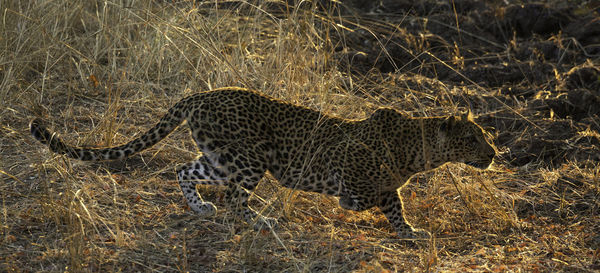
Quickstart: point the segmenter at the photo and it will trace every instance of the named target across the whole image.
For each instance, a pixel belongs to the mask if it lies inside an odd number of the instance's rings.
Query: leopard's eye
[[[471,143],[476,143],[478,142],[476,137],[473,135],[468,135],[470,136],[466,136],[462,138],[466,141],[464,142]]]

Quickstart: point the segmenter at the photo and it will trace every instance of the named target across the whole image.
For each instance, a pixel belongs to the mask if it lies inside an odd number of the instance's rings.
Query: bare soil
[[[471,0],[295,1],[22,1],[0,0],[0,98],[5,106],[0,109],[0,271],[7,272],[151,272],[515,272],[598,272],[600,267],[600,1],[477,1]],[[432,240],[407,240],[397,237],[378,209],[358,213],[340,209],[335,198],[280,188],[267,174],[251,202],[266,215],[280,218],[281,225],[273,231],[256,231],[227,211],[220,188],[200,187],[203,196],[220,207],[216,217],[202,219],[189,210],[175,180],[174,167],[199,155],[183,126],[156,147],[120,162],[83,163],[53,154],[29,136],[27,124],[34,117],[42,117],[70,143],[86,146],[108,146],[126,142],[152,126],[169,106],[190,93],[226,86],[243,86],[338,117],[364,118],[383,105],[413,116],[453,115],[471,109],[476,115],[476,121],[490,132],[499,152],[491,169],[480,171],[461,164],[449,164],[430,172],[416,175],[401,192],[410,222],[433,233]]]

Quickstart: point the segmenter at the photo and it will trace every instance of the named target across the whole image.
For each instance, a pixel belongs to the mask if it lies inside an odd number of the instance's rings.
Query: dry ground
[[[250,1],[50,1],[0,0],[0,99],[5,104],[0,110],[0,271],[189,272],[380,272],[384,271],[441,272],[591,272],[600,270],[600,18],[598,1],[547,1],[541,4],[506,1],[319,1]],[[220,188],[199,189],[222,209],[214,218],[202,219],[190,212],[175,181],[174,166],[198,156],[186,130],[180,129],[153,148],[122,162],[83,163],[53,154],[28,135],[27,125],[32,116],[42,117],[68,141],[79,145],[104,146],[126,142],[151,126],[175,102],[189,93],[227,86],[243,86],[340,117],[364,118],[379,106],[389,106],[414,116],[448,115],[470,108],[478,115],[477,121],[491,132],[500,153],[492,169],[480,171],[455,163],[429,173],[417,175],[401,192],[407,203],[407,216],[417,226],[432,231],[433,240],[409,241],[396,238],[384,217],[377,209],[359,213],[342,210],[334,198],[283,189],[267,177],[252,202],[267,214],[282,218],[282,225],[274,231],[256,231],[226,212]]]

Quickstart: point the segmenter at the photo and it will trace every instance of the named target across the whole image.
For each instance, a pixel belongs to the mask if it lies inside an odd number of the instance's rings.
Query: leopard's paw
[[[254,230],[264,230],[275,229],[278,225],[278,220],[275,218],[262,216],[258,215],[253,224]]]
[[[427,231],[422,229],[406,228],[408,229],[404,229],[397,232],[399,237],[407,239],[427,239],[431,238],[431,234]]]
[[[217,208],[213,203],[209,202],[202,202],[198,204],[194,204],[190,205],[191,209],[202,217],[209,217],[215,215],[217,211]]]

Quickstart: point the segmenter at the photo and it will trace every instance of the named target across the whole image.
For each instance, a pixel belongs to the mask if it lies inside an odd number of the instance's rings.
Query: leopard
[[[355,211],[363,211],[376,207],[383,213],[400,238],[415,239],[431,237],[428,231],[414,227],[405,218],[403,201],[399,190],[416,174],[437,168],[449,162],[462,163],[481,169],[487,169],[492,163],[497,151],[489,134],[475,122],[472,113],[432,117],[414,117],[391,108],[380,108],[364,119],[347,119],[271,97],[250,89],[231,87],[195,93],[176,102],[153,127],[135,139],[125,144],[106,148],[73,146],[63,142],[59,135],[48,130],[41,118],[35,118],[29,123],[32,136],[55,153],[78,160],[87,161],[122,160],[151,147],[166,137],[185,121],[198,150],[198,158],[176,168],[177,181],[190,209],[203,217],[214,216],[218,210],[213,202],[205,201],[197,189],[197,185],[225,186],[224,202],[229,209],[245,222],[273,229],[279,223],[277,218],[264,216],[248,204],[249,198],[267,172],[284,187],[303,191],[319,193],[337,197],[340,208]]]

